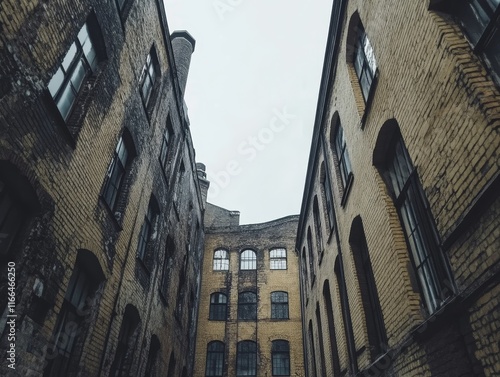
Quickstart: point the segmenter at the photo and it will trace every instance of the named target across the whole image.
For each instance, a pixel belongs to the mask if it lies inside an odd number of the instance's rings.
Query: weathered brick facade
[[[202,167],[197,167],[182,96],[194,42],[186,32],[169,33],[163,2],[155,0],[98,1],[94,0],[27,1],[7,0],[0,3],[0,242],[0,309],[3,313],[0,325],[0,375],[17,376],[192,376],[201,264],[203,256],[203,213],[208,185]],[[15,309],[8,305],[7,268],[15,263]],[[13,329],[6,321],[8,313],[15,313],[15,342],[9,339]],[[15,362],[6,359],[11,343],[15,343]]]
[[[498,5],[489,29],[483,29],[483,41],[475,43],[471,37],[468,21],[460,12],[466,1],[384,1],[338,0],[334,3],[296,246],[300,253],[302,291],[304,307],[303,325],[309,376],[377,375],[398,376],[495,376],[500,375],[500,285],[500,215],[499,145],[500,107],[498,56],[488,49],[488,33],[498,27]]]
[[[274,357],[274,371],[283,375],[304,376],[304,366],[301,324],[301,310],[298,274],[298,257],[294,249],[298,216],[291,216],[261,224],[239,225],[239,213],[208,204],[205,219],[212,220],[210,226],[206,225],[205,251],[199,312],[197,345],[194,376],[217,375],[229,376],[246,375],[271,376],[273,372],[273,341],[282,340],[288,342],[289,352],[289,369],[279,369],[283,365]],[[238,344],[244,341],[256,342],[256,368],[241,366],[238,374]],[[256,293],[256,319],[243,319],[241,295],[244,292]],[[286,292],[288,314],[281,310],[284,306],[272,304],[272,292]],[[213,303],[214,294],[224,294],[227,302],[222,314],[218,315]],[[211,356],[212,362],[206,362],[210,347],[215,342],[221,345],[220,364],[215,361],[217,357]],[[244,250],[252,250],[255,254],[255,264],[244,271],[246,254]],[[277,256],[272,250],[277,248],[286,250],[286,266],[283,259],[270,261]],[[227,254],[217,254],[222,250]],[[223,374],[210,374],[214,371]],[[218,258],[225,255],[227,258]]]

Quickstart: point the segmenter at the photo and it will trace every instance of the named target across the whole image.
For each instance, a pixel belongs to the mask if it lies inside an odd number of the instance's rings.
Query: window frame
[[[270,259],[270,270],[287,270],[288,266],[287,259],[287,252],[286,248],[280,247],[278,248],[274,248],[270,249],[269,253]],[[278,252],[276,251],[280,251],[284,252],[284,255],[274,255],[273,257],[273,252]]]
[[[331,140],[331,147],[335,157],[335,165],[339,179],[341,199],[341,207],[345,206],[352,184],[354,176],[348,150],[344,131],[341,124],[339,116],[337,117],[335,123],[331,125],[333,132],[333,140]]]
[[[221,377],[224,375],[225,367],[225,344],[220,341],[211,341],[207,346],[207,353],[205,367],[205,377]],[[211,349],[212,346],[222,346],[218,349]],[[209,369],[209,363],[211,364]]]
[[[360,22],[357,26],[356,42],[355,43],[352,62],[358,81],[365,104],[367,104],[371,96],[374,86],[377,70],[377,65],[373,48],[362,24]],[[367,78],[368,88],[363,85],[363,78]],[[372,56],[372,61],[366,56],[369,52]]]
[[[257,270],[257,258],[256,253],[254,250],[250,249],[245,249],[240,252],[240,271],[252,271]]]
[[[257,343],[253,341],[248,340],[244,340],[237,343],[236,368],[236,377],[245,376],[252,376],[256,377],[258,368],[257,361]],[[246,372],[253,372],[252,374],[244,373],[243,367],[245,366],[249,367]]]
[[[257,293],[250,291],[241,291],[238,296],[238,320],[249,321],[256,321],[258,317],[258,300]],[[251,296],[254,301],[249,301]]]
[[[447,302],[451,299],[455,292],[451,269],[441,248],[439,238],[431,212],[416,169],[413,164],[401,134],[396,132],[393,137],[383,168],[383,175],[397,211],[408,249],[410,258],[420,290],[421,297],[428,314],[432,314],[436,312]],[[412,231],[408,228],[411,224],[415,226]],[[428,279],[424,280],[424,274]],[[420,248],[416,250],[418,244]],[[405,172],[403,176],[401,172]]]
[[[281,340],[272,340],[271,350],[272,372],[272,376],[291,376],[290,343],[286,340],[279,339]],[[285,366],[278,365],[277,360],[285,361]],[[280,345],[285,346],[286,344],[286,349],[280,350]],[[286,357],[280,359],[279,355]]]
[[[220,249],[215,250],[213,256],[213,263],[212,265],[213,271],[228,271],[230,262],[229,254],[228,250],[227,250],[223,248],[218,248]],[[225,254],[225,258],[223,255],[219,256],[217,255],[222,253],[223,251]]]
[[[273,291],[270,296],[271,302],[271,319],[278,320],[289,320],[289,297],[288,292],[284,291]]]
[[[162,172],[168,185],[168,173],[170,169],[171,161],[170,154],[169,152],[173,149],[170,147],[173,142],[174,134],[170,113],[167,117],[166,127],[162,137],[162,142],[159,157],[158,157],[160,164]]]
[[[227,306],[228,302],[227,295],[221,292],[215,292],[210,295],[209,319],[209,320],[216,321],[227,321]],[[221,298],[224,298],[224,302],[220,302]],[[218,300],[219,302],[214,302]]]
[[[143,106],[149,119],[156,102],[156,96],[160,82],[161,76],[160,64],[154,43],[151,47],[141,71],[139,78],[139,92],[142,100]],[[150,84],[146,94],[144,92],[145,85],[148,81]]]

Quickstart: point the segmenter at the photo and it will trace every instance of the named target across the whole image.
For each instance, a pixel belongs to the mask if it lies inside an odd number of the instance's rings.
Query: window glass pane
[[[49,92],[51,93],[52,97],[55,97],[64,80],[64,74],[61,68],[59,68],[51,79],[48,85]]]
[[[88,33],[88,29],[87,24],[84,24],[79,33],[78,34],[78,39],[81,45],[83,46],[86,44],[84,43],[90,42]]]
[[[75,91],[79,92],[82,83],[85,76],[86,72],[84,64],[82,60],[80,60],[74,70],[71,77],[71,82]]]
[[[365,57],[368,64],[368,66],[371,72],[371,76],[373,76],[375,72],[377,67],[374,53],[373,49],[369,40],[365,34],[364,43],[364,47],[363,45],[364,53]]]
[[[65,121],[67,117],[75,100],[75,95],[71,87],[71,85],[67,85],[61,95],[57,103],[57,106],[64,120],[65,118]]]
[[[68,70],[68,69],[75,57],[77,52],[77,47],[75,42],[71,45],[69,50],[65,56],[63,62],[62,61],[62,66],[64,70]]]

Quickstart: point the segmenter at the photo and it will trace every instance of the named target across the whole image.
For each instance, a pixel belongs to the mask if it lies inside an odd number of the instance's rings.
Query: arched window
[[[257,376],[257,344],[252,341],[242,341],[237,343],[237,359],[236,376]]]
[[[243,251],[242,251],[240,255],[240,270],[256,270],[256,253],[252,250],[248,249]]]
[[[354,48],[347,48],[347,62],[352,65],[356,74],[363,98],[365,103],[368,103],[374,86],[375,77],[377,72],[377,65],[373,48],[370,42],[357,12],[353,14],[349,23],[349,28],[347,40],[348,45]]]
[[[145,377],[152,377],[156,375],[155,372],[156,361],[160,347],[160,343],[158,338],[155,334],[151,338],[150,347],[148,355],[148,357],[145,370]]]
[[[221,249],[219,249],[214,252],[213,263],[213,270],[216,271],[225,271],[229,270],[229,256],[227,250]]]
[[[320,373],[322,376],[326,375],[326,371],[325,352],[323,334],[323,322],[322,322],[320,309],[319,302],[317,302],[316,307],[316,321],[318,329],[318,338],[320,354],[320,364],[321,368]]]
[[[225,294],[218,292],[211,294],[210,298],[210,302],[209,319],[212,320],[221,320],[225,321],[227,318],[227,297]]]
[[[314,284],[316,276],[313,247],[311,230],[309,226],[308,228],[307,233],[307,243],[309,262],[309,271],[311,279],[311,286]]]
[[[290,349],[289,342],[285,340],[276,340],[272,341],[272,345],[271,349],[272,355],[272,376],[290,376]]]
[[[330,290],[330,284],[328,280],[326,280],[323,287],[323,294],[325,311],[327,315],[328,331],[329,340],[330,344],[330,349],[331,353],[330,355],[333,366],[333,376],[337,376],[341,374],[340,364],[336,334],[333,313],[333,305]]]
[[[270,269],[275,270],[286,270],[287,268],[287,256],[286,249],[284,248],[275,248],[270,250]]]
[[[213,341],[208,344],[207,349],[206,367],[205,374],[206,377],[222,377],[224,372],[225,352],[225,346],[223,342],[217,341]]]
[[[314,341],[312,320],[309,321],[308,331],[309,355],[308,360],[311,362],[310,369],[312,377],[318,377],[317,367],[316,360],[316,353]]]
[[[172,351],[170,355],[169,364],[168,366],[167,377],[174,377],[175,373],[176,365],[176,359],[174,353],[174,351]]]
[[[351,186],[353,178],[353,174],[345,137],[343,129],[341,125],[339,117],[337,113],[332,119],[330,141],[331,147],[335,156],[336,167],[337,173],[340,177],[341,205],[344,205],[347,199],[347,196]]]
[[[323,242],[322,227],[317,196],[314,196],[313,209],[313,215],[314,223],[316,238],[316,245],[320,264],[323,257]]]
[[[359,216],[353,220],[349,240],[353,254],[362,301],[366,322],[371,355],[373,361],[384,351],[384,347],[387,343],[387,338],[375,280],[362,222]]]
[[[96,256],[88,250],[79,250],[74,269],[68,284],[63,304],[60,310],[53,335],[52,340],[55,347],[54,351],[50,353],[51,357],[47,357],[47,361],[43,375],[64,377],[69,375],[71,370],[77,367],[78,361],[82,351],[82,339],[85,335],[90,324],[88,318],[94,302],[93,297],[96,293],[100,284],[104,281],[104,275],[99,262]]]
[[[257,297],[256,293],[252,292],[240,292],[238,299],[238,319],[243,320],[257,320]]]
[[[325,161],[323,161],[321,165],[320,172],[320,181],[322,184],[322,189],[325,200],[326,207],[329,225],[329,231],[333,230],[335,223],[335,214],[333,202],[333,195],[330,178],[330,174],[331,173],[327,172]]]
[[[418,176],[417,169],[414,167],[399,130],[399,126],[395,120],[389,120],[382,126],[374,153],[374,163],[381,172],[394,201],[406,239],[412,262],[417,275],[421,291],[427,310],[431,313],[435,312],[454,292],[454,286],[447,259],[439,247],[438,233],[435,227],[434,220]]]
[[[271,293],[271,319],[289,319],[289,315],[288,292],[277,291]]]
[[[140,316],[138,311],[136,308],[129,304],[125,309],[118,339],[118,343],[113,363],[112,363],[110,371],[110,376],[115,377],[122,377],[127,376],[130,370],[134,356],[133,354],[139,331]]]
[[[151,48],[149,53],[146,58],[146,61],[143,67],[139,81],[141,98],[142,98],[144,106],[149,113],[154,105],[157,90],[159,86],[160,67],[155,47],[154,48],[154,44]]]

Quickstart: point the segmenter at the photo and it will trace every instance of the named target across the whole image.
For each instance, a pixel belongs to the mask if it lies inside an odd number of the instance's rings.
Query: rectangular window
[[[357,37],[353,61],[355,70],[358,78],[365,102],[367,103],[377,67],[373,49],[365,32],[361,25],[358,25],[359,31]]]
[[[287,292],[271,292],[271,319],[288,319],[289,317],[288,296]]]
[[[154,46],[153,46],[150,51],[147,57],[141,73],[139,81],[140,91],[144,106],[148,111],[153,105],[153,100],[155,85],[159,77],[160,73],[159,64],[158,60]]]
[[[343,130],[339,122],[336,132],[335,137],[335,143],[334,148],[337,158],[338,170],[339,168],[343,189],[345,190],[348,185],[349,179],[352,174],[352,170],[350,161]]]
[[[238,319],[243,320],[257,320],[257,295],[252,292],[243,292],[239,294],[238,303]]]
[[[392,158],[388,160],[387,171],[390,187],[395,197],[395,201],[412,258],[426,305],[430,313],[435,312],[452,293],[451,276],[447,264],[437,242],[433,221],[429,218],[430,212],[415,169],[400,136],[395,142]]]
[[[272,376],[290,376],[290,349],[288,341],[281,340],[277,340],[272,342]]]
[[[273,270],[286,270],[287,268],[287,260],[286,249],[282,248],[278,248],[270,250],[270,269]]]
[[[207,355],[205,377],[222,377],[224,369],[224,360],[225,346],[223,342],[214,341],[209,344],[207,348]]]
[[[171,123],[170,114],[167,119],[167,123],[165,131],[163,135],[162,143],[159,160],[163,172],[166,179],[168,179],[168,171],[169,161],[168,157],[169,157],[168,153],[170,149],[170,145],[173,133],[173,128]]]
[[[222,293],[213,293],[210,298],[210,305],[209,320],[220,320],[225,321],[227,318],[227,296]]]
[[[79,32],[77,37],[69,49],[55,73],[48,84],[48,89],[62,117],[66,121],[69,117],[74,107],[86,79],[97,71],[98,55],[93,42],[89,34],[89,28],[88,23],[85,23]]]
[[[257,346],[255,342],[251,341],[240,341],[237,346],[237,367],[236,376],[257,376]]]

